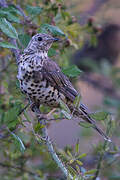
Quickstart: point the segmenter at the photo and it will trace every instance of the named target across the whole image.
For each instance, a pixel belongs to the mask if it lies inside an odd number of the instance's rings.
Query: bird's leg
[[[33,112],[35,112],[35,108],[36,106],[39,110],[39,105],[38,105],[35,103],[31,101],[30,103],[30,107]]]
[[[38,119],[38,123],[41,123],[42,121],[47,119],[47,115],[45,114],[41,114],[39,107],[39,105],[35,103],[31,103],[30,107],[33,112],[35,112]],[[43,124],[46,125],[46,124],[47,123]]]
[[[18,114],[18,116],[22,114],[28,107],[30,104],[29,102],[24,108],[22,108]]]

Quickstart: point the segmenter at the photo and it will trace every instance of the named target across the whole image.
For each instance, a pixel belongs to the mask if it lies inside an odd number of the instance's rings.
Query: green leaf
[[[109,113],[107,112],[98,112],[90,114],[89,114],[91,118],[92,118],[99,121],[101,120],[105,120],[107,117]]]
[[[75,146],[75,152],[78,153],[79,153],[79,139]]]
[[[64,32],[56,26],[55,26],[48,24],[43,24],[40,26],[40,30],[39,28],[38,32],[43,33],[51,32],[54,36],[65,36]]]
[[[21,16],[23,16],[23,14],[13,5],[9,5],[7,9],[10,10],[8,11],[16,14],[17,14]]]
[[[35,132],[37,132],[42,131],[40,130],[46,126],[40,123],[37,123],[34,128]]]
[[[85,128],[95,127],[93,125],[93,124],[88,123],[83,121],[82,121],[78,123],[79,125]]]
[[[79,108],[80,106],[81,99],[81,95],[79,93],[75,98],[74,102],[73,103],[75,106],[75,108]]]
[[[39,15],[43,10],[44,9],[38,6],[33,6],[27,5],[26,7],[26,11],[29,12],[27,13],[33,16]]]
[[[81,71],[82,72],[79,68],[76,67],[78,66],[73,65],[71,66],[69,66],[69,67],[62,70],[62,72],[66,75],[70,77],[78,77],[76,76],[80,75]]]
[[[68,106],[61,100],[59,100],[60,105],[61,109],[67,111],[65,112],[71,113],[71,112]]]
[[[75,176],[77,173],[73,167],[69,166],[68,167],[68,171],[69,169],[70,173],[73,173],[71,174]]]
[[[76,158],[78,159],[81,159],[85,157],[86,157],[86,153],[84,153],[80,155]]]
[[[76,160],[73,159],[72,158],[69,162],[69,164],[71,164]]]
[[[84,164],[79,160],[76,160],[77,164],[81,166]]]
[[[93,174],[97,171],[97,169],[93,169],[88,171],[87,170],[84,174],[86,175]]]
[[[20,23],[20,22],[19,18],[15,15],[8,11],[8,8],[3,8],[5,9],[0,10],[0,17],[4,17],[8,19],[6,20],[12,21],[10,22]]]
[[[0,42],[0,47],[7,48],[17,49],[17,47],[10,43],[6,42]]]
[[[24,153],[25,149],[25,147],[22,141],[19,137],[19,136],[16,135],[12,132],[10,132],[13,137],[14,137],[16,146],[19,148],[22,153]]]
[[[73,157],[70,151],[68,150],[67,149],[67,153],[70,158],[74,158]]]
[[[56,53],[55,49],[51,48],[50,48],[48,52],[48,56],[51,57],[56,55]]]
[[[5,111],[4,123],[8,125],[7,126],[10,128],[14,128],[19,122],[19,118],[18,115],[21,109],[22,109],[22,105],[21,102],[17,101],[13,102],[11,98],[9,100],[9,106],[11,107],[6,113]]]
[[[18,37],[18,35],[15,28],[11,25],[12,24],[5,19],[7,18],[0,18],[0,28],[2,31],[4,33],[9,37],[17,39]]]
[[[19,34],[18,37],[21,43],[24,47],[25,48],[26,48],[31,38],[29,35],[25,34]]]
[[[70,109],[69,108],[61,99],[59,102],[60,104],[61,110],[62,108],[61,113],[63,113],[67,119],[71,119],[72,118]]]
[[[62,110],[61,113],[65,115],[64,116],[68,119],[71,119],[72,118],[71,114],[68,113],[64,110]]]

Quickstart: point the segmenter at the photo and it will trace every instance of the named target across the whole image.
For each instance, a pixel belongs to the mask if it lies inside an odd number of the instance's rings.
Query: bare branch
[[[51,141],[48,135],[47,128],[45,127],[46,123],[46,120],[44,119],[40,120],[42,119],[39,119],[40,114],[40,110],[35,106],[34,107],[34,111],[38,119],[38,120],[42,126],[43,124],[44,126],[42,129],[42,135],[46,143],[47,149],[48,147],[49,152],[51,155],[53,159],[61,170],[67,179],[68,176],[71,180],[73,179],[73,178],[71,174],[70,175],[67,169],[60,159],[59,158],[55,151]],[[36,136],[37,139],[39,136]],[[77,180],[76,178],[75,180]],[[40,139],[41,141],[41,138]]]
[[[2,162],[0,162],[0,166],[4,167],[5,168],[10,168],[15,169],[19,171],[23,171],[21,172],[24,173],[22,172],[27,173],[33,176],[41,177],[40,176],[40,175],[35,172],[36,173],[29,171],[31,170],[24,169],[18,166],[13,165],[9,164],[6,164]]]

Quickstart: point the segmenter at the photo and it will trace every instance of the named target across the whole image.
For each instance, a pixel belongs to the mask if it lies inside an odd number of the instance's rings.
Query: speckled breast
[[[24,73],[24,66],[20,66],[19,69],[18,74],[17,78],[18,77],[20,83],[21,91],[28,95],[32,101],[38,104],[43,104],[54,107],[58,107],[59,105],[59,101],[60,99],[65,100],[65,96],[56,89],[50,85],[48,81],[44,79],[40,79],[36,81],[34,78],[33,72],[29,70],[30,71],[26,70]]]

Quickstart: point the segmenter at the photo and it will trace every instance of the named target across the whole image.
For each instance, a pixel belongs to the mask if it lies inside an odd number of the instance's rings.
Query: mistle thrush
[[[51,35],[45,34],[37,34],[32,37],[32,38],[27,47],[24,51],[20,58],[20,61],[18,65],[18,75],[17,77],[20,83],[20,87],[22,91],[23,92],[30,98],[32,102],[38,106],[42,104],[55,108],[56,107],[60,108],[60,103],[61,99],[64,103],[66,103],[72,113],[74,110],[74,115],[80,118],[82,117],[82,118],[88,122],[93,125],[93,126],[104,138],[105,139],[109,140],[109,139],[101,129],[97,126],[95,122],[89,115],[84,105],[82,104],[81,103],[79,108],[75,108],[74,103],[73,103],[78,94],[69,80],[62,72],[59,66],[52,60],[48,57],[48,51],[52,44],[54,42],[58,40],[57,38],[53,38]]]

